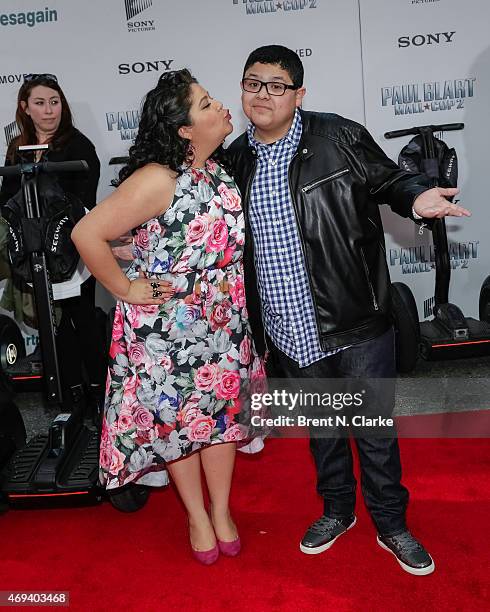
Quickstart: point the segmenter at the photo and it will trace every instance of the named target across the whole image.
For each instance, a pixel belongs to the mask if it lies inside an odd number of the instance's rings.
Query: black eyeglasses
[[[50,80],[55,82],[58,83],[58,81],[56,75],[49,73],[41,73],[37,74],[31,73],[33,74],[25,74],[24,77],[24,82],[27,82],[32,80],[43,79]]]
[[[251,93],[259,93],[265,85],[267,93],[273,96],[282,96],[287,89],[294,90],[300,89],[298,86],[290,85],[279,82],[264,82],[256,79],[248,78],[244,78],[241,83],[243,91]]]

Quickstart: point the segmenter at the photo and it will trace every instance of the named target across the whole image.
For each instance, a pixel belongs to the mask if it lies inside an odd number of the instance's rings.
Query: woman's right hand
[[[164,303],[173,297],[175,290],[171,282],[162,280],[141,277],[130,281],[129,288],[127,294],[120,297],[124,302],[132,304],[151,305]]]

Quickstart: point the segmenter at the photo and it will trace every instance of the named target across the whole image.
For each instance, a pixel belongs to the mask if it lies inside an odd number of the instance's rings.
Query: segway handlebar
[[[464,129],[464,123],[452,123],[448,124],[429,125],[410,128],[386,132],[383,136],[388,139],[396,138],[404,136],[415,135],[419,134],[423,130],[429,130],[433,132],[441,132],[461,130]]]
[[[9,166],[0,167],[0,176],[17,176],[22,174],[38,172],[53,173],[78,172],[89,171],[89,166],[85,160],[72,160],[74,161],[54,162],[26,163]]]
[[[127,164],[129,161],[129,157],[125,156],[121,157],[112,157],[109,161],[109,165],[120,165]]]

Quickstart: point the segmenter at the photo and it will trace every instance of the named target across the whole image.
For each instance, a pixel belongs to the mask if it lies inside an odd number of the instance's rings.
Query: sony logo
[[[159,60],[140,62],[135,62],[131,64],[127,63],[123,63],[119,64],[118,68],[119,74],[129,74],[130,72],[137,73],[149,72],[158,71],[169,71],[171,64],[175,61],[172,59],[168,60]]]
[[[398,47],[403,48],[411,46],[419,46],[453,42],[453,36],[457,32],[454,31],[450,32],[446,32],[423,34],[419,34],[412,36],[403,36],[398,38]]]

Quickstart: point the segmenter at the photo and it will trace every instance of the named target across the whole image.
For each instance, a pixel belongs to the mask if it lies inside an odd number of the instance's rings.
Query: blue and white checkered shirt
[[[323,352],[320,346],[312,298],[298,229],[288,183],[288,167],[298,147],[302,132],[301,117],[297,109],[291,128],[283,138],[272,144],[259,143],[254,137],[255,127],[250,123],[247,130],[249,143],[257,151],[257,170],[252,184],[249,208],[249,217],[254,239],[255,262],[265,330],[277,347],[303,368],[338,351]]]

